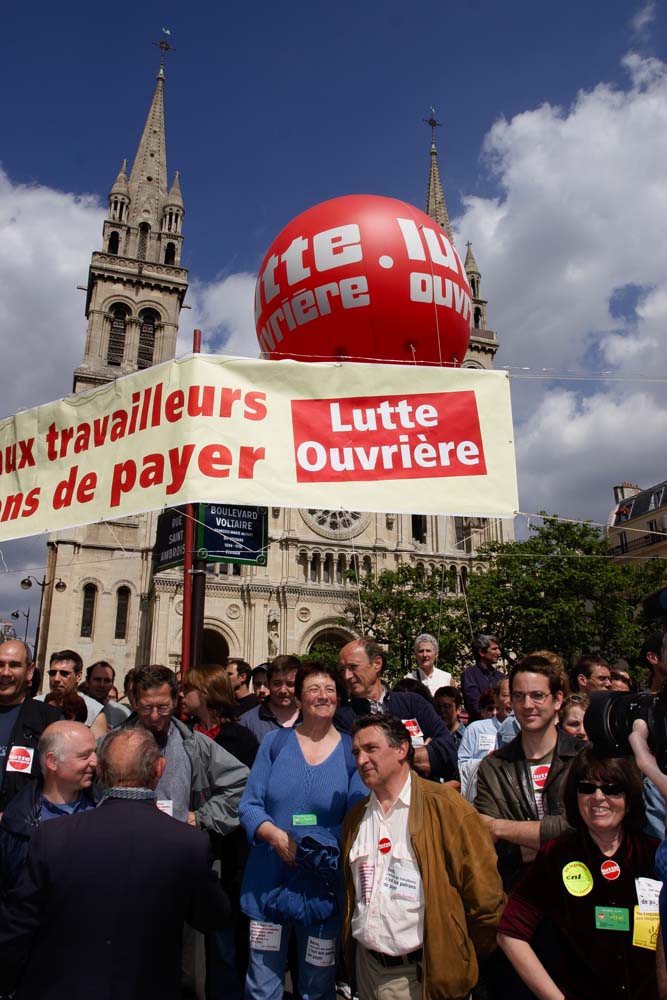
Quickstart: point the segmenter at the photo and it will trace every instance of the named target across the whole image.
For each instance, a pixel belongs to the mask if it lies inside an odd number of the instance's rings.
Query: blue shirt
[[[459,762],[472,759],[481,759],[496,748],[497,735],[500,724],[495,716],[489,719],[479,720],[468,724],[458,750],[458,758]]]
[[[43,822],[52,819],[87,811],[95,807],[94,801],[83,791],[72,803],[53,803],[43,795],[41,798],[40,821]]]
[[[339,743],[327,758],[318,765],[309,765],[304,758],[296,733],[292,731],[277,757],[271,761],[271,744],[280,731],[274,730],[263,739],[239,806],[240,821],[251,845],[250,855],[246,867],[241,890],[241,908],[251,919],[266,920],[263,908],[268,892],[286,882],[292,871],[266,842],[255,837],[258,827],[267,820],[288,833],[300,824],[296,817],[311,817],[313,825],[324,827],[340,841],[343,820],[351,805],[369,793],[356,771],[349,777],[342,741],[350,737],[343,733]],[[338,929],[340,916],[336,916],[330,929]],[[342,896],[342,874],[339,888]]]

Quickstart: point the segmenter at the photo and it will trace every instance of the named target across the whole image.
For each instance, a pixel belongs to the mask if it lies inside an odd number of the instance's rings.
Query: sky
[[[437,108],[439,164],[458,248],[472,240],[490,323],[500,339],[496,367],[510,370],[521,511],[605,522],[613,503],[612,486],[625,480],[647,487],[666,478],[667,400],[664,356],[667,321],[667,14],[664,1],[575,3],[482,0],[363,3],[217,4],[145,1],[123,14],[115,7],[71,1],[56,8],[41,2],[5,7],[0,45],[0,92],[4,95],[0,167],[0,335],[3,351],[2,417],[67,394],[85,342],[84,292],[91,251],[100,247],[107,195],[124,157],[133,158],[154,88],[162,26],[170,30],[165,91],[169,174],[179,169],[185,209],[183,258],[191,277],[177,350],[188,351],[194,326],[203,328],[206,351],[257,357],[252,308],[255,276],[268,245],[293,216],[330,197],[355,193],[387,194],[424,208],[431,132],[423,120]],[[40,588],[23,593],[17,582],[29,572],[42,579],[44,538],[2,545],[0,564],[0,621],[17,609],[36,611]]]

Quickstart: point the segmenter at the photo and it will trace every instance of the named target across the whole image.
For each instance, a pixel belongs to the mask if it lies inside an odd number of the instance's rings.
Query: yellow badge
[[[569,862],[563,869],[562,874],[563,881],[566,888],[569,893],[577,897],[582,897],[590,893],[593,887],[593,878],[590,871],[584,863],[577,861]]]
[[[640,912],[639,907],[635,905],[634,913],[633,946],[645,948],[655,951],[656,950],[660,919],[658,913],[644,913]]]

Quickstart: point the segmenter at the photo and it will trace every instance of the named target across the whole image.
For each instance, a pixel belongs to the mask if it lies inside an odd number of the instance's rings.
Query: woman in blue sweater
[[[298,989],[303,1000],[331,1000],[335,995],[336,955],[341,924],[342,882],[339,869],[327,887],[312,873],[312,901],[308,897],[308,875],[296,882],[299,844],[305,834],[317,842],[340,843],[342,822],[351,804],[368,794],[354,767],[350,737],[335,730],[332,720],[337,707],[336,667],[318,662],[306,662],[296,672],[295,693],[301,707],[302,722],[289,731],[280,728],[264,737],[240,804],[240,819],[251,846],[241,892],[241,906],[250,919],[250,959],[246,985],[246,1000],[278,1000],[282,998],[288,942],[294,928],[298,949]],[[276,891],[292,886],[296,890],[280,901],[281,913],[276,912]]]

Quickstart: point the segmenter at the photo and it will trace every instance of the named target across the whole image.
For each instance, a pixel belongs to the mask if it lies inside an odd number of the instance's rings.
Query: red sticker
[[[391,842],[388,838],[384,837],[379,840],[378,846],[380,853],[384,854],[388,854],[391,850]]]
[[[533,773],[533,782],[535,787],[541,789],[545,786],[549,773],[550,767],[547,765],[541,765],[534,768]]]
[[[411,737],[420,737],[424,735],[417,719],[406,719],[402,720]]]
[[[605,879],[612,881],[617,879],[620,875],[620,866],[615,862],[611,860],[604,861],[601,866],[601,872]]]
[[[6,769],[9,771],[22,772],[30,770],[34,754],[34,749],[16,746],[10,750],[7,759],[7,765]]]

